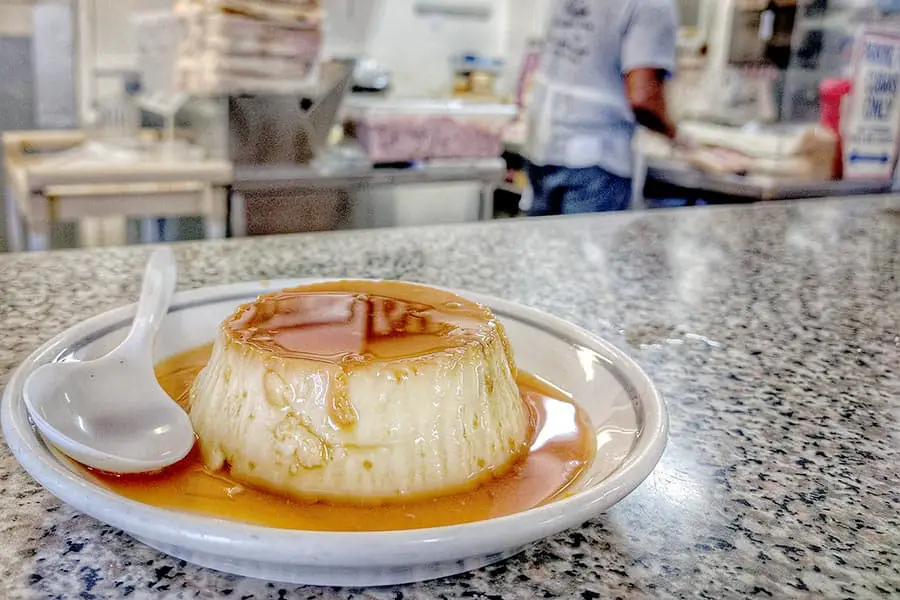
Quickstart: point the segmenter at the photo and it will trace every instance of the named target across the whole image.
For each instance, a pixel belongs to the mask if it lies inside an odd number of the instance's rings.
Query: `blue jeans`
[[[631,180],[612,174],[600,167],[572,168],[549,165],[545,166],[529,164],[527,169],[534,196],[530,216],[540,216],[628,210],[631,200]]]

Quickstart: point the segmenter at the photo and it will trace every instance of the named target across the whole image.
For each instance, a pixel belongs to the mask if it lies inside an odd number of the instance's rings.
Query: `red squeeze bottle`
[[[836,133],[838,140],[837,152],[831,175],[836,179],[843,179],[843,148],[841,128],[841,110],[843,98],[852,91],[852,83],[849,79],[835,78],[830,78],[822,81],[820,85],[820,125]]]

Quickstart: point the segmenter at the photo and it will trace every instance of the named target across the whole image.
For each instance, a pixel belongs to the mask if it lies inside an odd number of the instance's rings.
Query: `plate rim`
[[[616,369],[631,385],[635,379],[644,384],[636,412],[641,419],[641,430],[627,456],[616,470],[596,485],[565,498],[521,512],[486,520],[432,528],[375,532],[334,532],[280,529],[156,507],[123,497],[77,475],[49,454],[27,417],[20,391],[26,374],[47,359],[57,360],[72,343],[64,341],[98,332],[110,324],[134,315],[136,303],[111,309],[81,321],[59,333],[34,350],[13,371],[5,387],[0,408],[3,434],[12,454],[33,479],[53,495],[76,510],[133,535],[200,552],[225,554],[236,559],[257,560],[276,553],[280,562],[301,565],[342,566],[420,564],[471,556],[475,545],[479,554],[491,554],[515,546],[525,545],[584,523],[632,492],[652,473],[665,449],[668,432],[668,414],[664,401],[649,377],[634,360],[611,343],[575,324],[530,306],[487,294],[443,287],[448,290],[514,316],[525,314],[533,322],[558,336],[596,350],[616,364]],[[345,278],[294,278],[233,283],[178,291],[172,301],[175,308],[227,293],[250,297],[268,291],[308,283],[349,279]],[[284,547],[298,550],[305,546],[318,550],[312,557],[300,552],[283,554]]]

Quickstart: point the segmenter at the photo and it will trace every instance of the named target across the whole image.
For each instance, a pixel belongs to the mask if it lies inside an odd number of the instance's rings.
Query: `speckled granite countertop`
[[[877,198],[733,208],[696,209],[433,228],[329,234],[190,244],[177,247],[182,269],[180,288],[264,278],[307,276],[356,276],[402,278],[492,293],[544,309],[590,329],[631,352],[655,380],[669,404],[672,438],[659,468],[635,493],[591,524],[540,543],[518,557],[474,573],[422,584],[371,590],[299,588],[223,575],[169,558],[60,504],[27,476],[4,447],[0,447],[0,598],[190,598],[371,600],[580,598],[880,598],[900,593],[900,199]],[[148,249],[136,248],[0,256],[0,386],[18,363],[44,340],[87,317],[134,300]]]

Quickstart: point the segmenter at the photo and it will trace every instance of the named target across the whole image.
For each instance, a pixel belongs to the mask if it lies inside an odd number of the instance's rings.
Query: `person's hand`
[[[689,133],[679,129],[672,140],[672,145],[675,150],[681,152],[692,152],[697,150],[701,147],[698,141]]]

